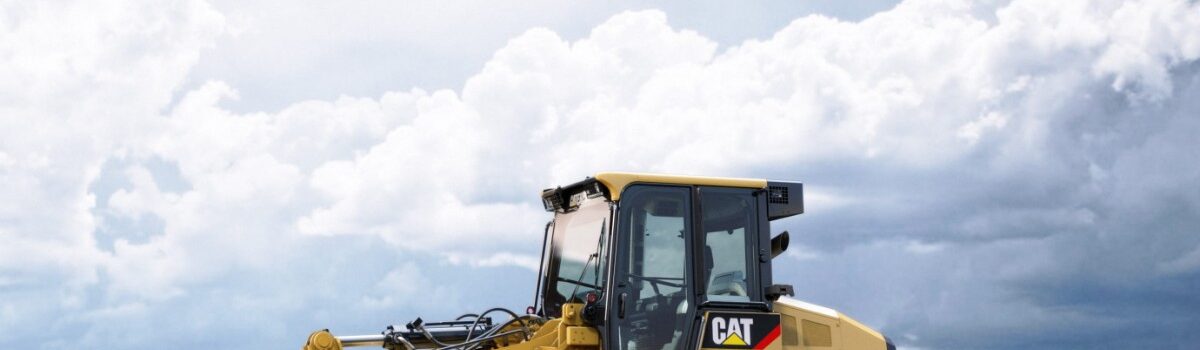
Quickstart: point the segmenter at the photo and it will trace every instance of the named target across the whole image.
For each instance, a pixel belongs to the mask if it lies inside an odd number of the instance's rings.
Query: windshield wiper
[[[580,281],[572,280],[571,279],[559,278],[558,281],[563,282],[565,282],[581,286],[592,288],[597,290],[601,288],[599,286]]]

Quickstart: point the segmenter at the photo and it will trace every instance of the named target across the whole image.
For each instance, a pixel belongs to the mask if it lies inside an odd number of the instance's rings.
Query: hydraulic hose
[[[417,324],[414,330],[419,331],[424,337],[437,346],[436,350],[463,349],[471,349],[486,341],[497,339],[515,334],[522,333],[525,340],[531,337],[529,326],[525,319],[541,319],[535,315],[519,315],[507,308],[493,308],[479,314],[465,314],[458,317],[455,321],[473,317],[473,321],[468,328],[468,332],[463,342],[452,344],[447,343],[440,340],[421,324]],[[513,318],[499,325],[491,327],[479,334],[473,333],[478,329],[479,323],[487,315],[496,312],[504,312]],[[510,331],[499,332],[515,323],[519,323],[521,328]],[[411,344],[405,344],[412,350]]]

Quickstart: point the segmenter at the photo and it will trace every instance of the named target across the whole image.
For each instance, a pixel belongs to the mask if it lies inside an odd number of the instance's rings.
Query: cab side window
[[[751,278],[756,275],[751,246],[755,248],[756,236],[758,231],[756,217],[756,201],[753,190],[742,189],[700,188],[701,226],[704,242],[703,275],[707,299],[713,301],[746,302],[757,299],[751,287]]]

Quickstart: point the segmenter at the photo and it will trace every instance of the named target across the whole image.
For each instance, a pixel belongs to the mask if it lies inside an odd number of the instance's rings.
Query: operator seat
[[[705,244],[704,251],[705,257],[704,261],[705,281],[707,288],[706,294],[711,295],[724,295],[744,297],[748,296],[745,284],[745,277],[743,271],[730,271],[715,276],[713,275],[714,263],[714,259],[711,247]]]

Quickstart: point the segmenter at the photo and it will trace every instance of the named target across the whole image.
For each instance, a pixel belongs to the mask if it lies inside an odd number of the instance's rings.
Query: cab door
[[[696,318],[696,303],[693,277],[695,272],[688,262],[693,260],[693,210],[692,188],[685,186],[633,185],[624,190],[619,206],[612,290],[609,296],[614,298],[608,313],[608,340],[606,347],[610,350],[688,350],[696,338],[692,332]]]

